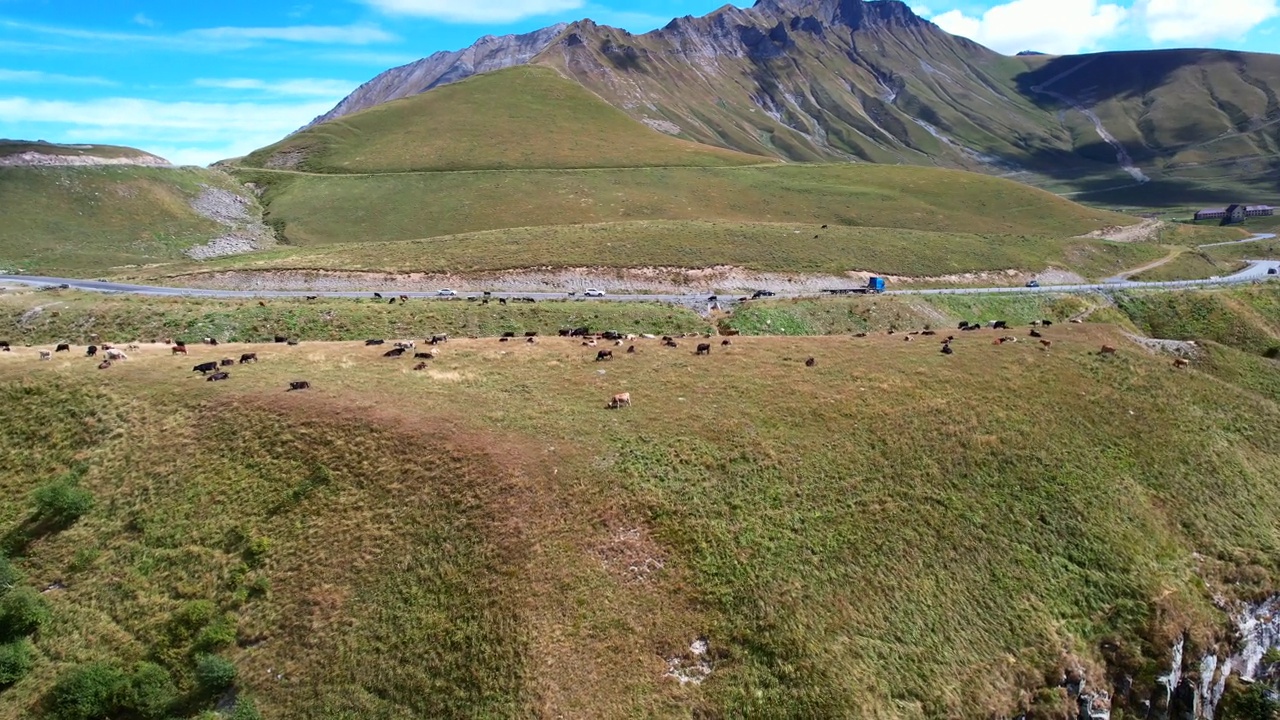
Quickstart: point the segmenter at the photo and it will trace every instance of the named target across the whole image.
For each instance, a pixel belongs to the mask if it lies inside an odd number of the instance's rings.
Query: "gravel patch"
[[[218,237],[203,245],[188,248],[184,253],[189,257],[195,260],[207,260],[227,256],[248,253],[261,249],[258,245],[258,238],[234,234]]]
[[[173,167],[168,160],[154,156],[142,156],[111,158],[106,158],[89,155],[63,155],[45,154],[31,151],[0,157],[0,166],[20,166],[43,167],[68,166],[127,166]]]
[[[195,260],[204,260],[253,252],[272,246],[275,241],[274,233],[261,220],[261,210],[255,201],[231,191],[202,184],[202,191],[190,204],[194,212],[227,228],[231,231],[211,240],[207,244],[191,247],[184,251],[187,256]]]
[[[199,214],[222,225],[231,226],[242,223],[251,223],[254,219],[251,212],[252,201],[231,191],[204,185],[199,196],[190,203],[192,208]]]
[[[1144,337],[1126,333],[1127,338],[1153,352],[1161,352],[1191,359],[1199,358],[1203,351],[1194,341],[1182,341]]]

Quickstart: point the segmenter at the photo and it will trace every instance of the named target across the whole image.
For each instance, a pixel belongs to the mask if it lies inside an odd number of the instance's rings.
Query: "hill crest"
[[[0,166],[17,167],[130,165],[164,167],[173,165],[168,160],[135,148],[107,145],[50,143],[42,140],[31,141],[0,139]]]

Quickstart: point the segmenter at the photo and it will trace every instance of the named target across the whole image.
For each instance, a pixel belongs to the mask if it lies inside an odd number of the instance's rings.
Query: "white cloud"
[[[365,25],[353,25],[349,26],[302,26],[280,27],[224,27],[193,30],[185,34],[195,37],[207,39],[241,41],[270,40],[310,43],[364,45],[399,40],[396,36],[375,26]]]
[[[1137,0],[1134,6],[1135,15],[1140,18],[1150,39],[1155,42],[1174,42],[1205,41],[1217,39],[1240,39],[1256,26],[1280,15],[1276,0]]]
[[[55,101],[10,97],[0,99],[0,136],[37,136],[65,141],[119,144],[147,150],[179,163],[206,164],[220,158],[239,156],[281,139],[330,109],[333,103],[320,101],[297,103],[231,103],[163,102],[132,98],[115,98],[81,101]]]
[[[512,22],[526,18],[577,9],[584,5],[583,0],[362,0],[367,4],[387,14],[423,17],[458,23],[501,23]]]
[[[271,81],[245,78],[230,78],[228,79],[198,79],[193,82],[198,87],[218,89],[259,91],[271,94],[307,97],[320,97],[340,99],[350,93],[359,84],[350,81],[331,79],[298,79]]]
[[[158,24],[155,20],[143,13],[138,13],[133,17],[132,22],[138,25],[149,28],[155,28]]]
[[[44,84],[85,85],[110,86],[117,84],[104,78],[85,76],[72,76],[40,71],[12,70],[0,68],[0,82]]]
[[[971,17],[956,9],[930,18],[933,22],[952,34],[964,36],[1001,52],[1009,54],[1024,50],[1032,50],[1055,54],[1069,54],[1096,48],[1102,41],[1119,33],[1129,11],[1116,4],[1100,4],[1098,0],[1015,0],[989,8],[979,17]],[[1209,0],[1195,0],[1207,4]]]

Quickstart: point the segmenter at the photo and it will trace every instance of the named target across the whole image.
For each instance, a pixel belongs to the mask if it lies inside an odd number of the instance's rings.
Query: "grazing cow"
[[[669,339],[663,342],[663,346],[671,348],[678,348],[678,343],[673,340]]]
[[[318,299],[318,295],[310,295],[305,298],[308,301],[313,301]]]
[[[51,360],[52,356],[52,352],[42,350],[38,352],[41,361],[46,361]]]
[[[400,348],[408,350],[417,348],[414,341],[410,340],[411,341],[396,342],[395,345],[396,348]]]
[[[1007,321],[995,321],[992,327],[997,330],[1002,329],[1008,330],[1008,326]]]
[[[817,363],[816,358],[810,357],[805,362],[806,367],[811,367],[809,368],[815,367]]]
[[[609,361],[613,360],[613,351],[609,350],[599,350],[596,356],[596,362],[605,361]]]
[[[630,407],[632,403],[630,393],[623,393],[615,394],[611,400],[608,406],[609,409],[617,409],[623,407]]]
[[[630,345],[627,350],[627,354],[634,354],[637,352],[635,347],[634,345]]]
[[[1113,355],[1117,353],[1117,348],[1109,345],[1103,345],[1100,350],[1099,355]]]
[[[585,326],[571,330],[570,334],[571,337],[585,337],[591,334],[589,327]]]
[[[103,370],[108,369],[112,366],[112,362],[109,360],[104,360],[98,365],[98,369]]]
[[[211,375],[206,378],[206,381],[213,382],[225,380],[229,379],[230,376],[228,372],[222,371],[224,372],[218,372]]]
[[[187,348],[183,345],[174,345],[171,349],[172,355],[187,355]]]
[[[220,361],[220,367],[230,367],[235,365],[236,361],[231,358],[225,358]]]
[[[120,361],[127,360],[128,356],[122,351],[115,349],[108,349],[105,353],[106,359],[112,361]]]
[[[4,351],[11,351],[11,346],[9,341],[0,341],[0,348]]]
[[[1041,339],[1040,344],[1044,350],[1048,350],[1052,347],[1053,341]]]
[[[950,344],[944,344],[941,349],[941,353],[945,355],[953,355],[954,351]]]
[[[601,338],[607,340],[614,341],[623,339],[625,337],[623,335],[617,332],[613,331],[607,331],[601,334]]]
[[[434,345],[438,345],[443,343],[447,343],[448,339],[448,335],[434,335],[429,339],[429,344]]]
[[[910,335],[904,336],[904,341],[909,342],[913,341],[914,339],[915,338]]]
[[[712,347],[710,343],[699,343],[696,349],[696,355],[710,355]]]
[[[384,358],[398,358],[404,355],[406,351],[404,348],[394,348],[382,354]]]
[[[407,303],[407,302],[410,298],[406,295],[401,294],[403,295],[399,295],[398,299],[402,304]]]
[[[868,337],[868,333],[864,332],[861,332],[854,335],[855,338],[864,338]]]
[[[373,298],[376,299],[383,299],[383,297],[381,293],[375,292],[373,294]]]
[[[724,347],[728,347],[732,345],[732,341],[727,339],[723,340],[722,339],[721,346]]]
[[[258,360],[256,353],[245,353],[240,356],[239,363],[242,364],[247,364],[251,362],[256,363]]]
[[[957,329],[962,331],[967,329],[970,327],[970,323],[967,321],[962,321],[958,324]]]
[[[531,338],[539,336],[537,331],[528,331],[530,332],[525,332],[524,335],[527,338]]]
[[[207,337],[202,341],[206,344],[212,346],[216,346],[220,343],[215,339],[217,338]]]
[[[969,325],[960,329],[962,331],[967,332],[978,331],[983,328],[979,325]]]
[[[376,346],[380,346],[385,344],[385,340],[379,339],[369,339],[365,341],[365,347]]]
[[[510,342],[511,338],[505,337],[501,337],[499,340],[500,343],[506,343]]]
[[[58,344],[55,349],[55,352],[70,352],[70,344]]]
[[[931,330],[926,330],[921,333],[922,336],[936,336],[938,332]]]
[[[1173,363],[1174,367],[1179,369],[1186,368],[1190,366],[1190,361],[1185,358],[1180,357],[1175,359]]]
[[[425,370],[429,365],[425,362],[420,362],[414,366],[413,371],[420,371]]]
[[[507,298],[503,297],[499,297],[498,300],[499,304],[504,306],[508,304],[508,302]]]
[[[274,338],[274,343],[286,343],[289,339],[285,336],[276,335]]]
[[[1046,319],[1041,321],[1041,325],[1044,327],[1051,327],[1053,324],[1053,322],[1049,320]]]
[[[517,333],[513,332],[504,332],[500,337],[507,339],[515,338]]]
[[[291,381],[290,384],[289,391],[293,391],[306,390],[311,388],[310,383],[306,381]]]
[[[526,338],[526,343],[529,344],[534,344],[537,342],[537,338],[532,336]]]
[[[259,301],[258,304],[261,307],[266,307],[266,303],[263,301]]]
[[[558,331],[558,337],[570,337],[573,330],[565,328]]]
[[[195,365],[192,371],[206,374],[217,371],[218,367],[218,363],[213,361]]]
[[[1044,336],[1039,331],[1032,329],[1030,332],[1030,337],[1035,338],[1041,338]]]
[[[434,359],[434,354],[430,353],[415,353],[414,358],[415,359],[429,360]]]
[[[96,345],[91,345],[87,347],[86,356],[91,358],[97,356],[98,349]]]

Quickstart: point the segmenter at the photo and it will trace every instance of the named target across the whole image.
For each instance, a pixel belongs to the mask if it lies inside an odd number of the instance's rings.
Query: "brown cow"
[[[412,368],[416,371],[420,371],[425,370],[429,365],[425,362],[421,362],[416,365]]]
[[[103,370],[108,369],[112,366],[112,362],[109,360],[104,360],[98,365],[98,369]]]
[[[258,359],[256,353],[245,353],[240,356],[239,363],[242,364],[246,364],[251,362],[256,363]]]
[[[816,358],[810,357],[805,362],[806,367],[811,367],[809,368],[815,367],[817,362]]]
[[[1115,347],[1108,345],[1103,345],[1100,350],[1099,355],[1113,355],[1117,353],[1117,349]]]
[[[233,359],[229,358],[225,358],[220,361],[220,366],[225,367],[234,366],[237,362]]]
[[[699,343],[696,349],[696,355],[710,355],[712,346],[708,343]]]
[[[631,407],[631,396],[629,392],[625,393],[615,394],[608,406],[609,409],[617,409],[623,407]]]
[[[634,354],[637,352],[635,347],[634,345],[630,345],[627,350],[626,352],[629,354]]]
[[[1040,344],[1044,350],[1049,350],[1052,346],[1052,341],[1043,339],[1040,340]]]
[[[605,361],[611,361],[613,358],[613,351],[609,350],[599,350],[596,356],[596,362]]]
[[[1190,361],[1185,358],[1180,357],[1175,359],[1173,364],[1175,368],[1181,369],[1186,368],[1190,366]]]
[[[176,345],[172,347],[172,355],[187,355],[187,348],[183,345]]]
[[[722,341],[721,346],[724,347],[728,347],[732,345],[732,341],[727,339],[726,339]]]

